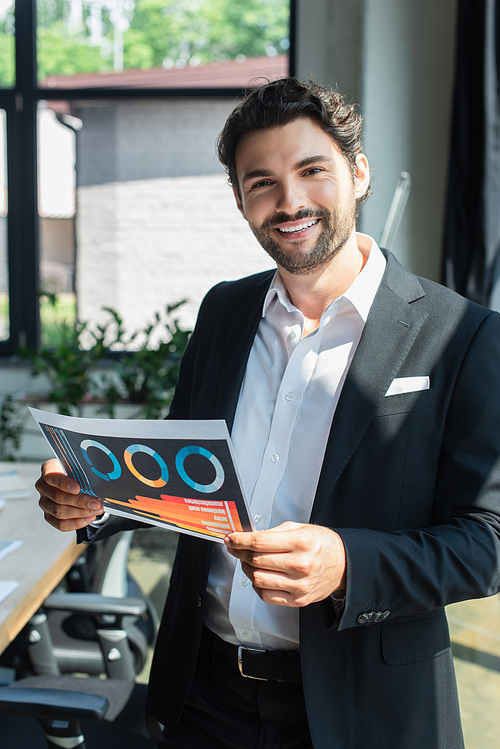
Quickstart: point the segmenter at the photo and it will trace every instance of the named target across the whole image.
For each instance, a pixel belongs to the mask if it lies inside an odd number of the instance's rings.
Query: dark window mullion
[[[37,108],[36,73],[36,0],[16,0],[15,20],[16,32],[16,81],[14,111],[7,134],[9,145],[9,217],[12,210],[12,218],[9,224],[9,242],[12,279],[12,287],[15,292],[13,328],[11,335],[14,350],[19,344],[37,345],[39,341],[39,301],[38,297],[39,275],[36,120]]]

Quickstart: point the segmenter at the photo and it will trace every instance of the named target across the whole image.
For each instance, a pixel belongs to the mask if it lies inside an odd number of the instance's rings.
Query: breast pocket
[[[375,415],[377,417],[421,411],[432,408],[434,401],[434,389],[431,388],[426,390],[421,391],[397,394],[389,396],[385,396],[381,401]]]

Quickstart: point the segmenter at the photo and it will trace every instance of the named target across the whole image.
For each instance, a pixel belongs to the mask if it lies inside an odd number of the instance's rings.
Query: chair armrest
[[[96,634],[103,653],[105,667],[109,677],[124,680],[135,679],[135,665],[133,655],[129,645],[127,631],[123,624],[123,620],[126,616],[137,618],[147,610],[146,600],[139,598],[127,598],[107,597],[93,593],[65,593],[48,596],[43,605],[44,609],[55,609],[75,613],[92,615],[98,619]]]
[[[99,594],[91,593],[57,593],[49,596],[44,602],[44,608],[99,615],[132,616],[140,616],[146,611],[147,605],[144,600],[137,598],[124,598],[106,597]]]
[[[64,720],[68,721],[101,720],[105,716],[109,706],[107,699],[102,696],[78,692],[41,688],[15,687],[0,687],[0,712],[21,716],[31,717],[44,720]]]

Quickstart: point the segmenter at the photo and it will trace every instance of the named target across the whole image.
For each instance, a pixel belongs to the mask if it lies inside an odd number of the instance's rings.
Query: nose
[[[297,179],[289,178],[280,182],[276,210],[288,213],[288,214],[292,215],[307,205],[307,200],[303,189]]]

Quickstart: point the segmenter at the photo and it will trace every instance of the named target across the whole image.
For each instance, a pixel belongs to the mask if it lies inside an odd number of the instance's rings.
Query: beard
[[[271,219],[267,219],[260,225],[250,224],[250,228],[263,248],[280,267],[293,274],[302,275],[310,274],[323,266],[327,265],[346,243],[355,228],[356,210],[356,202],[353,192],[348,199],[340,209],[302,209],[292,216],[285,213],[278,213]],[[274,231],[276,226],[283,223],[301,220],[309,220],[320,218],[322,226],[320,235],[315,246],[309,250],[303,252],[300,247],[301,240],[297,240],[297,249],[294,253],[284,251],[274,237]]]

